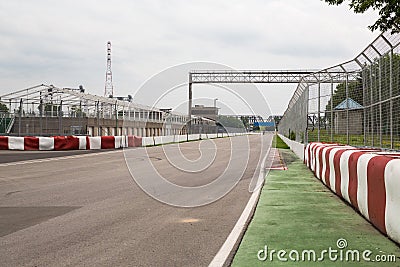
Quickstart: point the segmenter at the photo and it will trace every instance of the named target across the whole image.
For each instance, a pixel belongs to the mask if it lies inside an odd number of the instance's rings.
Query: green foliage
[[[217,120],[218,120],[219,123],[224,127],[240,128],[244,128],[244,124],[243,124],[242,120],[238,119],[234,117],[232,117],[220,115]]]
[[[275,135],[274,138],[274,143],[276,148],[283,149],[289,149],[289,146],[277,135]]]
[[[242,122],[243,126],[247,129],[249,128],[249,121],[247,117],[242,116],[240,119]]]
[[[9,110],[7,106],[8,105],[6,105],[2,103],[0,103],[0,112],[8,112]]]
[[[48,103],[44,105],[43,109],[44,113],[43,115],[58,116],[59,112],[60,110],[61,112],[61,106],[59,106],[52,104]],[[39,114],[41,114],[42,110],[42,104],[39,104],[38,106]]]
[[[274,115],[273,118],[276,126],[278,126],[283,116],[278,115]]]
[[[348,97],[360,104],[363,105],[363,89],[362,82],[361,78],[357,79],[358,80],[348,82]],[[346,85],[345,83],[341,83],[337,85],[335,90],[334,90],[332,99],[329,100],[326,106],[326,111],[330,111],[331,109],[331,102],[333,99],[333,109],[343,101],[346,99]]]
[[[396,0],[350,0],[349,7],[350,5],[350,9],[353,9],[355,13],[363,13],[369,9],[378,10],[380,16],[376,22],[368,27],[372,31],[379,29],[383,32],[390,30],[393,32],[399,32],[400,22],[400,1]],[[323,0],[330,5],[338,5],[342,4],[345,0]]]
[[[295,142],[296,138],[296,133],[294,131],[290,131],[288,139],[289,137],[290,140],[294,140]]]
[[[390,55],[386,55],[380,58],[375,59],[370,65],[365,65],[357,80],[348,82],[348,97],[351,98],[362,106],[367,107],[375,103],[386,100],[390,97],[390,93],[394,97],[400,95],[400,54],[393,54],[392,61],[392,76],[390,76]],[[331,100],[333,105],[333,110],[339,104],[346,99],[346,83],[341,83],[337,85],[332,97],[328,102],[324,111],[331,112]],[[326,125],[326,122],[332,125],[333,128],[334,121],[331,122],[331,114],[326,112],[326,117],[321,117],[321,126]],[[382,109],[382,118],[388,118],[390,117],[389,105],[384,105]],[[389,130],[389,125],[390,121],[387,119],[382,120],[383,133],[387,133]],[[380,116],[378,108],[374,108],[371,115],[375,118],[379,118]],[[378,131],[380,121],[379,119],[375,119],[373,127],[375,132]],[[400,116],[397,112],[392,113],[393,121],[395,122],[400,120]],[[392,82],[392,92],[390,92],[390,85]]]
[[[75,105],[74,104],[71,108],[71,112],[70,116],[75,117],[86,117],[86,113],[82,111],[83,110],[79,107]]]
[[[370,81],[367,87],[365,92],[368,97],[371,95],[371,89],[375,95],[375,101],[378,97],[379,87],[379,74],[382,85],[381,88],[382,92],[382,96],[389,96],[390,92],[390,79],[393,79],[393,90],[392,95],[396,96],[400,94],[399,80],[400,74],[400,54],[394,53],[392,59],[393,68],[392,69],[392,78],[390,75],[390,70],[389,72],[390,64],[390,55],[385,55],[379,59],[375,59],[373,63],[365,68],[364,74],[369,81],[372,75],[372,84]]]

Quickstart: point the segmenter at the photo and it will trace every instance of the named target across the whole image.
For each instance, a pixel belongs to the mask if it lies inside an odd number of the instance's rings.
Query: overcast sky
[[[115,95],[135,95],[135,100],[148,105],[154,104],[156,98],[160,107],[184,107],[187,96],[187,86],[178,84],[187,81],[187,73],[189,69],[214,67],[239,69],[321,69],[351,59],[379,34],[366,29],[378,18],[376,12],[355,15],[345,4],[339,7],[331,6],[320,0],[244,0],[215,1],[167,0],[74,1],[53,1],[47,0],[24,1],[0,1],[0,95],[15,90],[43,83],[63,87],[78,87],[81,83],[89,93],[103,95],[106,69],[106,42],[112,41],[112,66]],[[217,105],[221,107],[223,113],[247,113],[246,108],[242,108],[233,98],[243,99],[220,87],[194,86],[195,104],[213,105],[213,98],[218,98]],[[296,85],[258,85],[267,102],[262,101],[249,103],[260,114],[265,106],[270,105],[272,114],[283,114]],[[151,88],[149,81],[166,69],[162,81],[172,72],[170,83],[163,88]],[[252,90],[240,89],[243,94],[252,94]],[[208,62],[213,64],[200,64],[191,62]],[[174,90],[164,94],[175,86]]]

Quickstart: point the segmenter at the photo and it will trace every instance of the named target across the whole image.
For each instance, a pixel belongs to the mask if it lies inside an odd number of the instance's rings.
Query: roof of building
[[[333,109],[337,110],[341,110],[348,109],[350,110],[361,109],[364,107],[362,105],[358,103],[354,100],[350,98],[348,98],[344,100]]]

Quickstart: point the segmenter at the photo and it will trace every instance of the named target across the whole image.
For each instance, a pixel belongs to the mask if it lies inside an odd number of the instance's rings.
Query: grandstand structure
[[[39,85],[5,94],[0,96],[0,126],[1,134],[21,136],[84,135],[93,136],[118,135],[157,136],[162,135],[185,134],[188,116],[171,111],[134,103],[131,98],[114,98],[88,94],[82,86],[78,88],[61,88],[50,85]],[[193,123],[204,123],[204,121],[193,117]]]

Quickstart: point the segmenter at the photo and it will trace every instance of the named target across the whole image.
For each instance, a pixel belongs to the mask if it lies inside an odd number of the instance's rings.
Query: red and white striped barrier
[[[400,243],[400,154],[394,153],[384,153],[374,149],[362,149],[349,146],[335,144],[315,143],[309,143],[305,149],[305,153],[304,162],[324,184],[356,209],[378,229],[395,241]]]
[[[43,137],[36,137],[30,136],[22,137],[4,136],[0,136],[0,150],[38,150],[42,151],[49,150],[74,150],[97,149],[111,149],[142,146],[142,138],[135,136],[101,136],[97,137],[77,136],[65,136]]]

